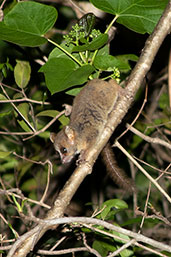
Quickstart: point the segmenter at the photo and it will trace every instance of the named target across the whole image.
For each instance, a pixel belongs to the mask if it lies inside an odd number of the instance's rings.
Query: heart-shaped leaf
[[[144,34],[145,32],[150,33],[152,32],[162,13],[168,2],[168,0],[116,0],[118,1],[112,0],[90,0],[94,6],[108,13],[119,16],[118,17],[117,22],[136,32]]]
[[[79,67],[74,61],[64,58],[60,57],[62,58],[53,58],[49,59],[47,63],[43,66],[41,67],[40,72],[44,72],[45,76],[46,83],[48,88],[52,94],[59,92],[76,85],[80,85],[86,82],[89,76],[94,70],[94,68],[90,65],[86,65]]]
[[[0,23],[0,39],[8,41],[17,44],[25,46],[37,46],[42,44],[48,41],[43,36],[48,30],[52,28],[57,18],[57,12],[55,8],[50,6],[31,1],[27,2],[21,2],[17,3],[13,9],[4,17],[4,21]]]

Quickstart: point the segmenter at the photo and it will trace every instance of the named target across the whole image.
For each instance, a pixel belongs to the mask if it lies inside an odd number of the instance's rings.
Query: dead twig
[[[157,144],[164,146],[170,149],[171,149],[171,143],[169,143],[161,139],[156,137],[156,138],[151,137],[144,134],[136,129],[137,128],[131,127],[128,123],[127,128],[135,134],[137,135],[146,141],[150,143]]]

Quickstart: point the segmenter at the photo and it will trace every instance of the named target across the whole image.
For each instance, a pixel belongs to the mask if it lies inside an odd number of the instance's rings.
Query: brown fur
[[[51,139],[54,144],[55,149],[59,152],[61,159],[63,163],[70,162],[73,157],[77,154],[86,150],[96,142],[100,136],[107,122],[108,116],[111,112],[118,97],[119,86],[113,79],[108,82],[97,79],[93,80],[89,81],[76,97],[75,96],[71,113],[69,125],[65,127],[55,136],[52,133]]]
[[[65,163],[70,162],[75,155],[81,153],[81,155],[91,147],[96,144],[101,136],[107,122],[109,114],[111,113],[118,98],[120,87],[114,80],[110,80],[107,82],[99,79],[95,79],[88,82],[85,86],[75,98],[73,104],[70,119],[69,125],[63,128],[57,135],[51,134],[51,140],[54,144],[55,149],[59,152],[62,162]],[[114,156],[108,146],[102,151],[103,158],[105,162],[111,177],[118,184],[122,186],[126,189],[130,191],[133,187],[124,172],[116,165],[116,161],[114,160]]]

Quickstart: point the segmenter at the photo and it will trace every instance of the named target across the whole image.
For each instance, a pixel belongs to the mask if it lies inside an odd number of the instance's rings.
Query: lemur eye
[[[67,148],[63,147],[60,149],[61,154],[62,153],[63,154],[67,153]]]

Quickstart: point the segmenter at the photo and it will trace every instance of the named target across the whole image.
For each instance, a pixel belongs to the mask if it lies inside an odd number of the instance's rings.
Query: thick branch
[[[84,225],[84,223],[86,224],[90,224],[94,225],[101,226],[110,230],[115,231],[122,234],[126,235],[135,239],[136,239],[137,242],[142,242],[148,244],[161,250],[165,250],[166,251],[171,252],[171,246],[164,244],[152,239],[145,236],[141,234],[133,232],[129,230],[116,226],[105,221],[93,218],[81,217],[68,217],[64,218],[48,220],[44,221],[52,225],[55,224],[66,224],[71,223],[78,222]],[[101,233],[103,234],[104,231],[102,229]]]
[[[60,193],[57,199],[56,199],[54,207],[49,211],[46,218],[50,219],[62,217],[65,210],[77,189],[86,176],[91,173],[92,167],[99,154],[109,139],[114,130],[123,118],[127,112],[132,102],[137,91],[140,87],[143,80],[146,74],[149,70],[156,54],[164,39],[171,29],[171,2],[170,0],[159,22],[151,36],[147,40],[143,51],[137,64],[133,70],[130,77],[125,90],[126,92],[119,100],[116,107],[111,116],[108,122],[108,125],[105,130],[101,138],[98,143],[94,148],[89,150],[86,160],[88,161],[81,165],[76,169],[71,177],[67,182],[64,188]],[[26,256],[29,251],[33,248],[35,244],[48,229],[53,228],[47,224],[45,225],[38,225],[32,230],[20,237],[10,250],[8,257],[15,256],[15,257],[19,256],[22,257]]]

